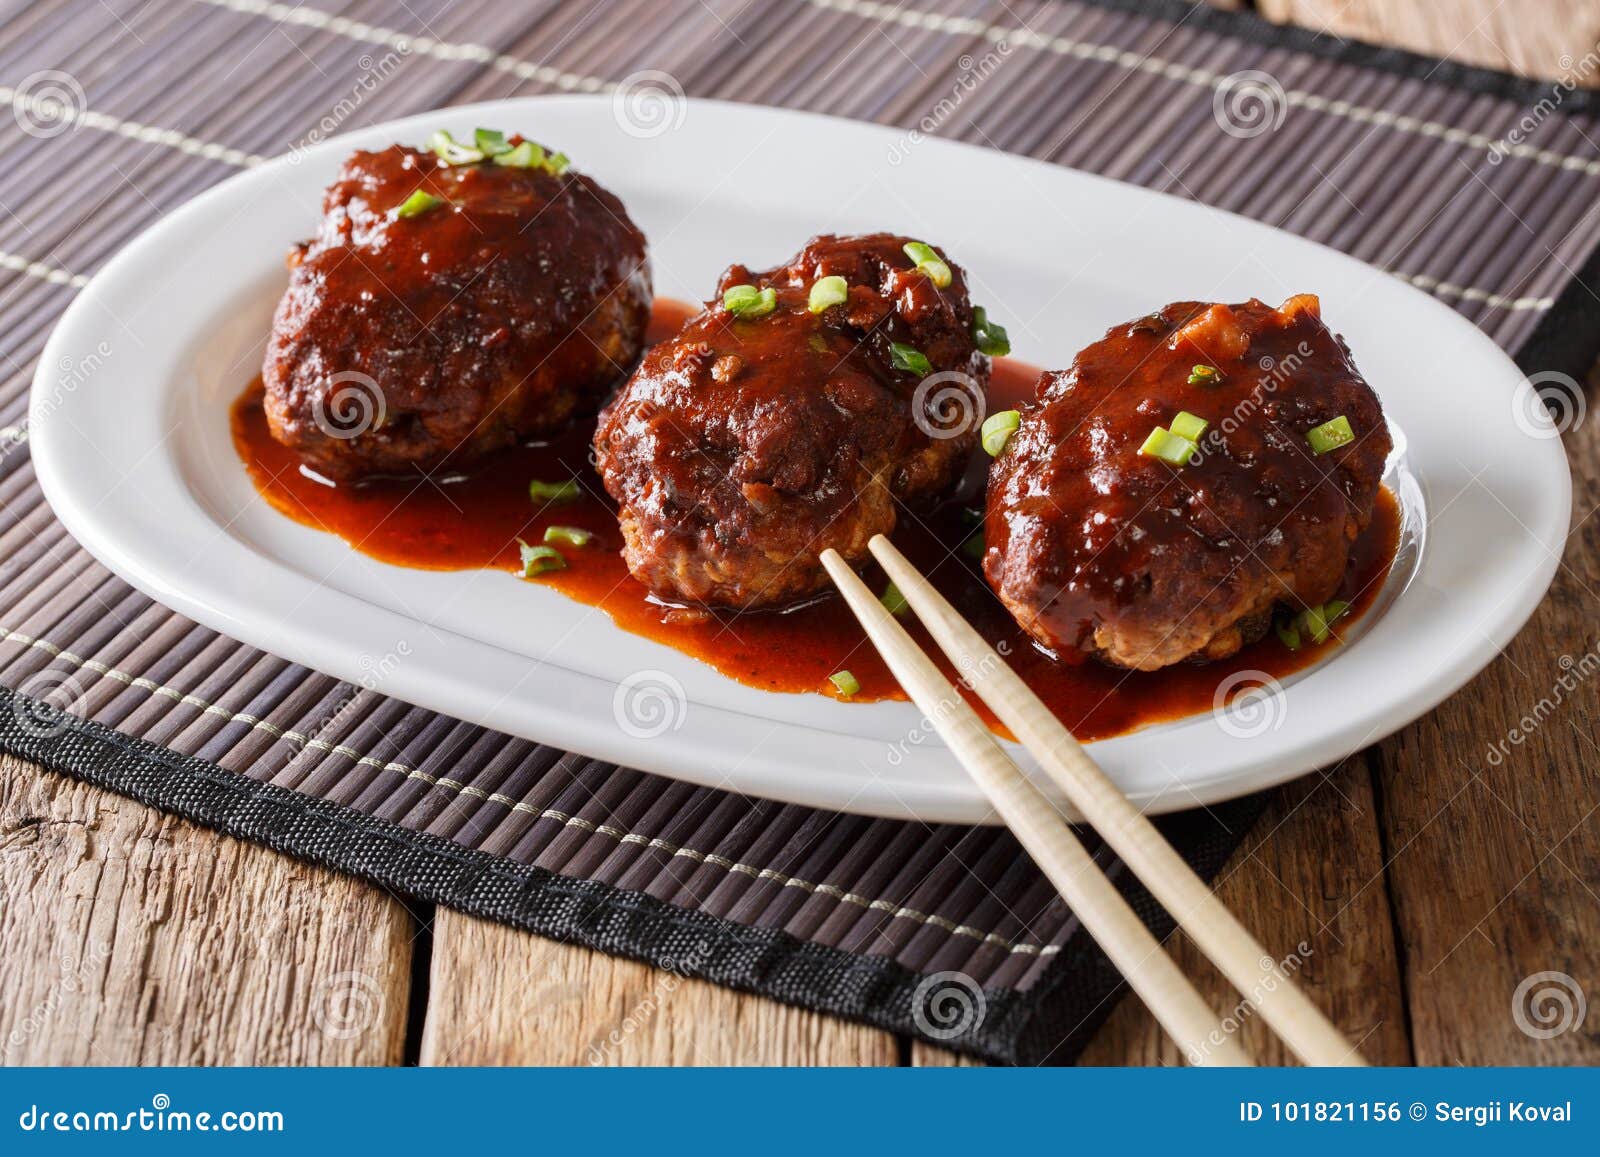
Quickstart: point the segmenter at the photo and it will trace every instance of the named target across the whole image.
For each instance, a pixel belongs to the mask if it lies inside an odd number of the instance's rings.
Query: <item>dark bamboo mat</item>
[[[0,556],[0,747],[239,834],[370,877],[402,892],[963,1048],[998,1061],[1068,1061],[1111,1007],[1116,978],[1006,832],[835,815],[695,788],[491,732],[375,695],[235,643],[171,614],[112,577],[64,535],[36,489],[23,428],[28,386],[47,332],[88,276],[157,217],[245,166],[322,134],[459,102],[551,91],[602,91],[646,68],[670,73],[689,95],[789,106],[898,125],[1054,161],[1218,205],[1330,244],[1421,286],[1472,319],[1533,371],[1570,372],[1594,355],[1600,161],[1594,99],[1579,92],[1272,28],[1251,19],[1173,4],[934,0],[902,6],[847,0],[622,0],[524,5],[445,0],[296,7],[246,0],[15,2],[0,5],[0,92],[15,114],[0,125]],[[1249,800],[1164,821],[1201,870],[1215,873],[1259,807]],[[953,985],[980,990],[982,1011],[951,1037],[929,1009],[931,995]],[[1128,892],[1163,933],[1167,925],[1135,884]],[[51,99],[65,99],[73,116],[51,119]]]

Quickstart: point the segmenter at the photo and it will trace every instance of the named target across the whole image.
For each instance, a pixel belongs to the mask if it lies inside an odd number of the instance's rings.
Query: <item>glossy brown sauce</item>
[[[280,512],[306,525],[335,534],[366,555],[397,565],[442,570],[497,568],[520,572],[518,539],[539,544],[548,525],[582,527],[595,535],[584,549],[557,544],[569,567],[532,580],[607,612],[619,627],[673,647],[748,685],[774,691],[836,694],[828,676],[848,669],[861,685],[854,702],[906,698],[842,600],[830,596],[791,610],[733,615],[687,613],[653,602],[623,566],[615,510],[589,463],[590,421],[549,442],[508,448],[450,477],[397,477],[337,487],[303,469],[295,454],[271,439],[262,411],[259,378],[236,402],[231,415],[234,443],[259,492]],[[1334,639],[1291,652],[1272,634],[1224,661],[1138,673],[1050,657],[1032,645],[986,586],[975,563],[957,548],[976,528],[970,511],[982,498],[969,497],[899,526],[894,540],[1080,739],[1102,738],[1212,708],[1215,689],[1234,671],[1257,671],[1279,679],[1317,661],[1339,644]],[[1344,629],[1369,607],[1384,583],[1399,541],[1400,513],[1392,493],[1382,489],[1370,528],[1356,544],[1339,596],[1353,605]],[[995,359],[990,410],[1005,409],[1030,396],[1040,371],[1009,359]],[[528,482],[575,478],[583,491],[577,502],[540,508],[529,500]],[[657,300],[648,337],[652,343],[672,334],[699,307]],[[904,618],[914,637],[952,675],[953,670],[909,614]],[[981,452],[968,491],[981,497]],[[1005,730],[975,698],[974,705],[998,733]],[[872,566],[865,577],[876,590],[886,579]]]

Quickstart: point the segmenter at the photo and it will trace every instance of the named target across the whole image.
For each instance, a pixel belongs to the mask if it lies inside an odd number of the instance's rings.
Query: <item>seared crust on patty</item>
[[[356,152],[324,195],[324,217],[317,237],[290,254],[291,282],[277,309],[263,369],[266,414],[274,437],[297,451],[314,469],[336,480],[462,463],[520,438],[555,431],[576,414],[596,411],[643,347],[652,299],[645,241],[616,198],[582,174],[481,163],[446,167],[433,154],[396,146],[377,152]],[[393,211],[419,190],[445,202],[411,217],[399,218]]]
[[[594,444],[602,481],[619,506],[629,570],[663,600],[747,609],[780,605],[826,589],[819,554],[831,546],[853,563],[865,560],[868,539],[895,528],[899,503],[924,503],[947,493],[958,480],[976,440],[990,365],[974,344],[965,277],[951,262],[952,282],[941,289],[902,252],[908,238],[878,233],[864,237],[815,237],[790,263],[759,274],[736,264],[722,275],[716,296],[675,337],[654,347],[603,414]],[[724,291],[739,284],[775,290],[776,308],[763,317],[738,318],[721,304]],[[815,314],[807,308],[810,288],[824,276],[844,277],[848,299]],[[926,373],[896,367],[892,343],[910,346],[928,360]]]
[[[1316,607],[1334,596],[1345,572],[1351,544],[1370,520],[1391,442],[1378,399],[1357,371],[1342,340],[1325,328],[1316,297],[1302,294],[1274,309],[1255,299],[1235,306],[1184,301],[1114,330],[1080,353],[1069,370],[1044,374],[1014,436],[991,467],[985,528],[984,573],[1003,602],[1034,639],[1057,653],[1085,652],[1118,666],[1149,670],[1181,661],[1224,658],[1266,631],[1276,604]],[[1183,410],[1209,422],[1195,460],[1177,467],[1139,451],[1155,426],[1167,427]],[[1307,442],[1308,431],[1342,415],[1351,424],[1354,441],[1318,455]],[[1191,383],[1197,364],[1220,372]]]

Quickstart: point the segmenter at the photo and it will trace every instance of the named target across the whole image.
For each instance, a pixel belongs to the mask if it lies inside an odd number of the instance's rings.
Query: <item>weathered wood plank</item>
[[[892,1065],[898,1062],[892,1035],[561,943],[441,909],[435,922],[430,997],[419,1060],[429,1065]]]
[[[1405,1064],[1411,1060],[1403,1008],[1399,966],[1382,875],[1383,860],[1369,768],[1359,755],[1325,776],[1316,773],[1279,789],[1267,810],[1222,873],[1217,894],[1246,924],[1372,1063]],[[1084,1064],[1180,1064],[1184,1058],[1137,1000],[1124,999],[1080,1060]],[[1261,1064],[1295,1063],[1291,1054],[1181,932],[1168,941],[1169,951],[1223,1017],[1235,1017],[1244,1042]]]
[[[1600,86],[1600,7],[1591,0],[1451,0],[1447,3],[1415,0],[1258,0],[1258,11],[1271,20],[1296,24],[1343,37],[1392,46],[1522,74],[1591,87]]]
[[[402,905],[376,888],[156,812],[142,805],[9,758],[0,757],[0,943],[5,944],[5,967],[0,969],[0,1063],[9,1065],[392,1064],[402,1059],[413,924]]]
[[[1429,1064],[1600,1064],[1600,1035],[1591,1009],[1586,1030],[1576,1011],[1600,993],[1600,801],[1600,519],[1600,424],[1590,415],[1565,435],[1574,477],[1574,530],[1550,595],[1500,659],[1437,711],[1382,746],[1380,806],[1398,925],[1406,946],[1406,975],[1417,1061]],[[1470,629],[1470,608],[1463,608],[1463,629]]]

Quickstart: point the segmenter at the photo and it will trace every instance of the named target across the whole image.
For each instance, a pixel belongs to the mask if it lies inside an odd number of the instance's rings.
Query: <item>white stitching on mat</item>
[[[880,899],[870,899],[829,884],[819,884],[678,845],[552,809],[539,809],[499,792],[488,792],[448,777],[434,776],[401,763],[380,761],[342,744],[330,744],[272,724],[252,714],[234,712],[189,694],[76,655],[45,640],[0,626],[0,643],[9,642],[36,649],[112,680],[195,707],[201,711],[322,751],[337,753],[361,765],[387,770],[470,797],[495,802],[515,811],[631,844],[651,848],[755,879],[773,881],[782,886],[829,897],[842,903],[878,911],[1000,947],[1012,953],[1043,956],[1058,954],[1060,946],[1013,941],[948,919]]]
[[[257,0],[200,0],[205,3],[246,15],[263,16],[281,23],[301,25],[358,40],[375,42],[394,49],[418,53],[449,61],[469,61],[485,64],[523,79],[541,82],[570,91],[597,93],[611,91],[618,87],[614,82],[532,63],[499,53],[487,46],[473,43],[447,43],[428,36],[405,34],[392,29],[356,21],[319,10]]]
[[[1455,297],[1468,301],[1480,302],[1490,307],[1511,311],[1550,309],[1554,304],[1554,297],[1529,297],[1513,298],[1471,287],[1465,287],[1424,275],[1396,273],[1398,277],[1436,296]]]
[[[11,104],[20,103],[42,116],[62,117],[74,123],[148,143],[165,145],[186,154],[242,167],[261,163],[265,158],[229,147],[191,137],[176,131],[125,120],[89,110],[70,110],[55,102],[43,101],[0,84],[0,102]]]
[[[884,23],[949,33],[978,36],[1036,48],[1059,55],[1119,65],[1129,70],[1150,73],[1183,83],[1214,89],[1228,77],[1221,73],[1181,65],[1108,46],[1037,33],[1030,29],[991,24],[982,20],[906,9],[872,0],[806,0],[813,5]],[[1578,157],[1521,144],[1509,144],[1484,135],[1382,109],[1370,108],[1300,90],[1285,90],[1286,103],[1362,123],[1378,125],[1399,131],[1486,150],[1495,147],[1505,154],[1593,176],[1600,175],[1600,160]]]

